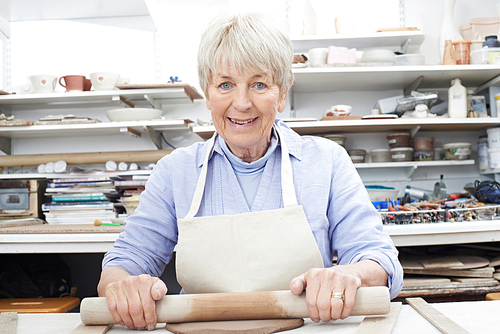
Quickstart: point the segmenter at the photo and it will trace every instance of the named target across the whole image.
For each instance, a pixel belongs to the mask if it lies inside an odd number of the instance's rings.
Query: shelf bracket
[[[135,107],[134,104],[129,101],[123,97],[118,95],[114,96],[112,96],[112,101],[121,105],[125,107],[127,106],[133,108]]]
[[[124,127],[119,129],[121,133],[133,136],[133,137],[137,138],[141,137],[141,133],[128,127]]]
[[[424,77],[422,76],[420,76],[404,88],[404,96],[408,96],[412,94],[410,93],[417,90]]]
[[[145,130],[149,137],[158,149],[161,150],[162,148],[161,133],[153,128],[152,127],[144,126],[144,130]]]
[[[150,95],[145,94],[144,97],[145,100],[149,103],[152,108],[156,108],[154,99],[149,96]]]
[[[10,22],[4,18],[5,17],[0,16],[0,32],[8,39],[10,39]]]
[[[0,137],[0,151],[1,151],[8,155],[11,155],[11,138]]]
[[[411,137],[413,138],[420,129],[422,127],[419,125],[417,126],[416,126],[410,130]]]
[[[411,43],[411,38],[407,38],[403,44],[401,46],[401,54],[406,54],[408,48]]]
[[[413,165],[415,166],[411,166],[407,167],[406,172],[406,177],[408,181],[411,180],[412,176],[414,172],[418,167],[419,166]]]

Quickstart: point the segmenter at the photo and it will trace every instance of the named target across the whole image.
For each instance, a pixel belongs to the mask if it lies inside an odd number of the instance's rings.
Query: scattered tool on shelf
[[[106,223],[102,222],[98,219],[95,219],[94,222],[94,226],[106,225],[111,226],[119,226],[122,224],[116,223]]]

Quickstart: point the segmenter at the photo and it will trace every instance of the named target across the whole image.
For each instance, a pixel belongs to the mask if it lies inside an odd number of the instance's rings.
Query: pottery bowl
[[[114,122],[117,121],[134,121],[147,120],[158,119],[163,115],[163,111],[159,109],[147,108],[120,108],[116,109],[106,110],[106,115],[110,121]]]

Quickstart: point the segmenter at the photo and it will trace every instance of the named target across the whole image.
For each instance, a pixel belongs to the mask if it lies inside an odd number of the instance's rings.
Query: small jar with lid
[[[489,47],[487,48],[494,47],[500,47],[500,40],[499,42],[496,35],[485,36],[485,40],[483,43],[483,47]]]
[[[349,150],[348,153],[353,163],[363,163],[365,162],[366,150],[359,149],[355,149],[353,150]]]
[[[410,147],[410,137],[411,137],[410,133],[389,133],[387,136],[388,144],[390,148],[403,147]]]

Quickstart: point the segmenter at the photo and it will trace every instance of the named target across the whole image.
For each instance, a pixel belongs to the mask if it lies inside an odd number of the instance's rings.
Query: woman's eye
[[[227,82],[225,82],[221,84],[218,86],[222,89],[225,89],[226,90],[231,88],[231,84]]]
[[[263,89],[267,87],[264,83],[260,82],[257,82],[255,85],[256,88],[259,89]]]

